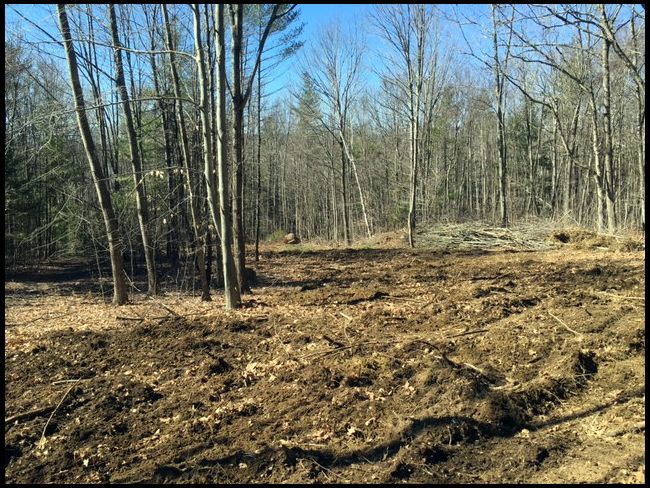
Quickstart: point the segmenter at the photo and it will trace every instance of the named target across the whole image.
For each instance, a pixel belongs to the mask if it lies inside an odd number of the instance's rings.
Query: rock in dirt
[[[290,233],[286,235],[285,234],[284,240],[286,244],[298,244],[300,243],[300,239],[294,233]]]

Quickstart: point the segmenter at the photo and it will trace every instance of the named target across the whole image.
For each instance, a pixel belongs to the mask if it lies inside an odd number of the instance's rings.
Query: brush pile
[[[416,238],[417,245],[423,247],[453,251],[476,250],[511,250],[515,251],[528,250],[544,250],[556,248],[558,243],[548,242],[547,237],[551,231],[550,227],[541,226],[537,224],[526,226],[520,225],[515,228],[502,228],[489,226],[481,223],[464,223],[460,224],[439,224],[421,231]]]

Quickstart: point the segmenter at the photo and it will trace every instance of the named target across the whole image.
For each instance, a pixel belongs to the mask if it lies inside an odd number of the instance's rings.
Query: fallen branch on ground
[[[67,396],[70,392],[76,385],[80,380],[81,382],[81,378],[74,382],[74,383],[66,392],[61,399],[50,415],[43,429],[43,430],[40,442],[42,442],[45,438],[45,433],[50,422],[56,412]]]
[[[569,331],[576,335],[577,337],[582,338],[582,334],[572,329],[565,323],[560,319],[554,315],[549,311],[548,314],[564,327]]]
[[[621,299],[639,300],[644,301],[645,301],[645,297],[625,296],[615,294],[602,291],[596,291],[597,294],[601,294]]]
[[[345,318],[350,321],[353,321],[352,317],[350,317],[350,316],[343,313],[344,312],[339,312],[339,314]]]
[[[13,424],[14,422],[31,418],[50,413],[54,407],[50,406],[41,408],[18,414],[5,418],[5,428],[9,424]]]
[[[176,312],[172,309],[164,304],[160,302],[156,301],[156,303],[160,305],[161,307],[165,309],[177,318],[178,318],[182,317]]]
[[[477,330],[469,331],[465,332],[449,336],[446,338],[452,338],[464,336],[474,334],[485,332],[486,332],[490,329],[479,329],[481,330]]]
[[[77,382],[92,379],[90,378],[79,378],[77,379],[71,379],[61,380],[55,381],[50,384],[55,385],[66,383]]]
[[[120,320],[131,321],[143,321],[148,319],[151,320],[162,320],[167,319],[172,317],[172,315],[165,315],[167,316],[145,317],[132,317],[120,316],[116,316],[116,319]],[[190,314],[193,315],[197,315],[195,314]]]

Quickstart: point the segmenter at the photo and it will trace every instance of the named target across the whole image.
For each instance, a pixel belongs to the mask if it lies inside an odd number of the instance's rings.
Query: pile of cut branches
[[[545,241],[550,229],[545,228],[535,225],[519,226],[515,228],[502,228],[489,226],[481,223],[464,223],[460,224],[439,224],[419,231],[418,242],[420,246],[446,250],[463,250],[486,249],[511,250],[540,250],[551,249],[558,246]]]

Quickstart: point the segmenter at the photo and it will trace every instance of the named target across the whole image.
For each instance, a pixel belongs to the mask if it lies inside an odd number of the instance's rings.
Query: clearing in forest
[[[556,233],[533,250],[524,246],[488,245],[486,233],[505,242],[504,233],[474,230],[472,235],[479,244],[455,250],[454,233],[446,233],[449,247],[405,249],[378,238],[370,248],[342,249],[276,245],[265,248],[258,269],[259,283],[240,310],[226,312],[216,292],[211,303],[169,292],[154,300],[133,294],[131,304],[115,308],[87,291],[89,281],[63,267],[11,274],[5,285],[5,478],[10,483],[71,482],[421,482],[425,483],[514,482],[644,482],[645,408],[644,254],[640,247],[611,240],[589,241],[570,232]]]

